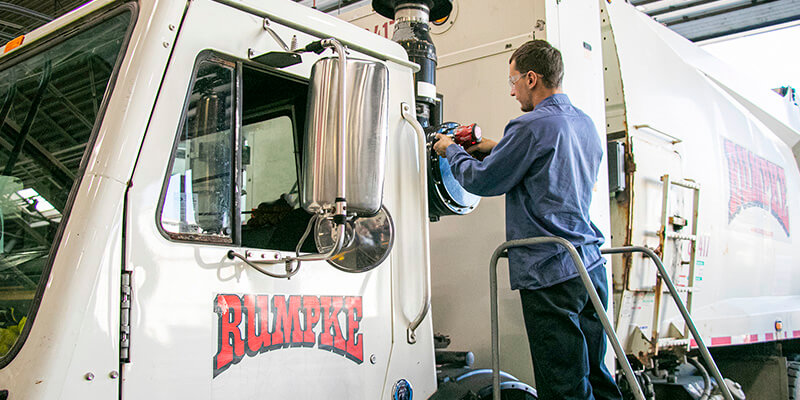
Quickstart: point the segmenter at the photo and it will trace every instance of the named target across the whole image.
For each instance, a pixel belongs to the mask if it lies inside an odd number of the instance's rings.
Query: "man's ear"
[[[525,77],[527,81],[530,90],[534,89],[537,83],[538,79],[538,77],[536,73],[532,71],[528,71]]]

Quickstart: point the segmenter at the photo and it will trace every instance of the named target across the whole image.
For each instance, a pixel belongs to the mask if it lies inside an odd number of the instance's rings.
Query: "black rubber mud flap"
[[[800,362],[796,361],[788,361],[787,364],[789,400],[800,400]]]
[[[479,398],[471,391],[463,386],[453,382],[444,382],[439,385],[437,391],[428,400],[478,400]]]

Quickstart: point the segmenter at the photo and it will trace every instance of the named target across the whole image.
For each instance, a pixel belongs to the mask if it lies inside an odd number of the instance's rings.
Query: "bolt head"
[[[116,371],[112,371],[109,373],[109,377],[112,379],[117,379],[119,377],[119,373]]]
[[[95,377],[93,373],[89,372],[85,374],[84,378],[88,381],[92,381]]]
[[[169,24],[169,30],[174,31],[176,28],[177,27],[173,24]]]
[[[377,358],[375,354],[371,354],[369,359],[372,364],[376,364],[377,362]]]

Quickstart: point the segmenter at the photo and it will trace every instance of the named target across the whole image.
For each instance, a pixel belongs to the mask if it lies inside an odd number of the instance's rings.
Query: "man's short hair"
[[[560,87],[563,79],[563,63],[560,51],[544,40],[532,40],[525,43],[514,52],[510,58],[509,63],[516,62],[516,69],[523,74],[532,71],[542,76],[544,85],[548,88],[553,88]]]

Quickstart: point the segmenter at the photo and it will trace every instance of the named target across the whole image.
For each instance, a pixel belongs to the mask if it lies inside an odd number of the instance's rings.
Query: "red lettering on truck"
[[[255,295],[217,294],[214,300],[214,311],[217,316],[217,352],[213,360],[213,377],[217,376],[233,365],[239,363],[245,355],[253,357],[265,352],[282,348],[307,347],[316,347],[344,356],[360,365],[363,361],[363,335],[360,331],[360,323],[363,317],[362,296],[311,296]]]
[[[347,349],[345,356],[360,364],[363,360],[363,345],[361,339],[361,334],[357,333],[360,327],[360,322],[363,316],[361,297],[345,297],[345,308],[347,311]]]
[[[728,164],[730,193],[728,211],[730,223],[744,208],[757,207],[770,213],[778,222],[788,237],[790,236],[789,213],[787,195],[787,184],[784,169],[780,166],[763,158],[758,156],[746,148],[726,139],[724,139],[724,149]]]
[[[339,321],[339,315],[342,310],[343,304],[343,297],[335,297],[325,296],[320,298],[322,314],[322,331],[319,335],[319,348],[332,351],[343,355],[346,350],[346,346]]]
[[[217,375],[217,371],[222,372],[231,365],[239,362],[244,354],[244,342],[239,328],[242,318],[242,301],[237,295],[218,295],[215,301],[214,311],[218,316],[218,351],[214,358],[214,366],[215,376]]]

